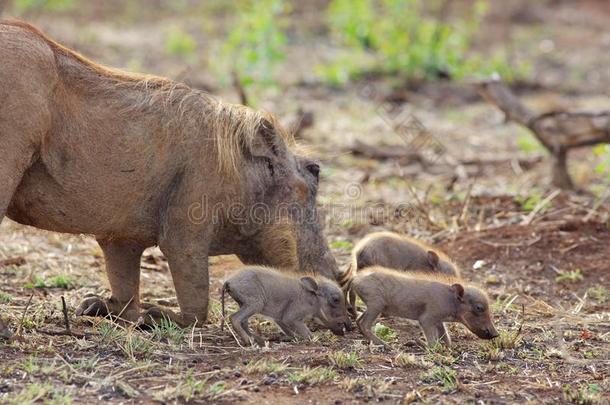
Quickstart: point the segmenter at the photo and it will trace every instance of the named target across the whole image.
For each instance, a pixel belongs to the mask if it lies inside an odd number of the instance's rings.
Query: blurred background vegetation
[[[338,86],[371,75],[391,75],[411,80],[447,79],[461,81],[484,77],[495,71],[509,82],[526,79],[531,67],[525,60],[516,60],[508,45],[504,48],[482,52],[473,47],[476,37],[481,34],[481,23],[489,8],[488,0],[479,0],[456,6],[445,0],[428,1],[414,0],[332,0],[310,2],[307,14],[316,9],[318,24],[313,36],[324,38],[325,46],[332,47],[332,55],[323,57],[321,61],[310,61],[310,74],[327,85]],[[278,70],[290,63],[286,56],[292,39],[298,39],[295,35],[303,13],[295,12],[296,2],[285,0],[251,0],[198,2],[185,0],[167,1],[110,1],[97,4],[80,0],[5,0],[5,14],[26,18],[48,13],[71,16],[109,17],[116,24],[127,24],[153,18],[182,19],[182,23],[169,23],[164,29],[164,50],[170,56],[178,58],[192,67],[210,69],[222,83],[229,82],[228,72],[236,71],[244,87],[272,87],[278,84]],[[219,42],[201,44],[200,36],[213,31],[220,35]],[[129,61],[126,67],[144,68],[139,61]]]
[[[449,100],[468,103],[478,99],[467,86],[495,74],[520,92],[547,90],[569,94],[604,93],[610,80],[606,56],[602,56],[596,44],[572,53],[573,48],[587,42],[593,33],[582,33],[587,21],[572,23],[560,12],[552,13],[558,6],[579,2],[570,0],[513,0],[502,2],[487,0],[314,0],[303,2],[292,0],[247,0],[225,1],[167,0],[109,0],[102,2],[78,0],[0,0],[2,16],[14,16],[31,21],[60,41],[103,63],[129,70],[164,75],[219,95],[234,94],[235,81],[247,93],[249,103],[255,107],[282,110],[277,101],[290,88],[323,88],[348,92],[368,81],[383,81],[393,102],[405,102],[404,90],[429,93],[428,84],[453,86],[454,92],[433,90],[433,104],[437,107]],[[544,149],[527,131],[515,128],[511,142],[525,155],[545,154]],[[610,177],[610,151],[604,144],[594,150],[596,175]],[[561,108],[567,104],[561,101],[542,106],[542,110]],[[462,114],[449,111],[454,119]]]

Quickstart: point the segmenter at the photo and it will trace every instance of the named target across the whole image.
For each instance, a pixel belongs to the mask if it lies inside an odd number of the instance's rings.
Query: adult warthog
[[[23,21],[0,22],[0,222],[5,215],[17,222],[53,231],[94,235],[104,253],[111,298],[87,297],[77,309],[77,314],[118,315],[132,321],[140,318],[142,307],[150,317],[168,316],[183,325],[206,320],[209,293],[208,256],[234,253],[244,262],[313,272],[335,278],[336,264],[320,228],[316,206],[319,165],[292,153],[290,138],[270,115],[240,106],[223,103],[203,93],[163,78],[130,74],[98,65],[57,43]],[[158,245],[167,256],[181,312],[180,316],[139,302],[140,257],[145,248]]]

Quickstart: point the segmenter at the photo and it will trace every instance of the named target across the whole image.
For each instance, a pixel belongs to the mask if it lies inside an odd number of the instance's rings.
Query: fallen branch
[[[31,303],[34,294],[32,293],[29,298],[27,303],[22,314],[22,316],[17,330],[16,335],[20,336],[25,318],[27,312]]]
[[[588,112],[576,112],[554,111],[538,114],[524,105],[520,101],[503,82],[496,80],[490,80],[478,84],[477,89],[485,100],[494,105],[504,113],[507,121],[513,121],[529,129],[553,157],[552,176],[552,185],[564,189],[574,189],[574,184],[567,170],[567,154],[570,149],[610,142],[610,111],[596,113]]]
[[[40,333],[52,336],[70,336],[78,338],[82,338],[95,336],[99,336],[99,333],[80,332],[72,331],[66,331],[65,329],[57,330],[39,328],[35,330]]]
[[[0,260],[0,267],[17,266],[21,266],[26,264],[26,260],[23,257],[19,256],[17,257],[16,257]]]
[[[403,147],[394,145],[390,146],[388,145],[376,146],[365,143],[359,140],[357,140],[349,147],[348,152],[356,156],[360,156],[371,159],[380,160],[398,159],[402,164],[406,164],[414,162],[424,163],[423,157],[418,153],[410,151]]]
[[[65,326],[67,334],[72,335],[71,331],[66,302],[64,296],[61,296],[62,306],[62,311],[63,313]]]

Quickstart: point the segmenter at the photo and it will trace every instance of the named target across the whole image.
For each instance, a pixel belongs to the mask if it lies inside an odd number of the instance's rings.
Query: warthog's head
[[[317,302],[317,311],[315,318],[337,335],[344,335],[346,328],[350,330],[351,321],[347,312],[344,295],[336,282],[320,277],[316,280],[311,277],[305,276],[300,279],[302,287],[310,294],[312,294]]]
[[[222,237],[222,248],[236,254],[245,264],[255,264],[323,275],[333,280],[336,278],[337,266],[335,259],[330,251],[322,229],[316,205],[320,168],[318,164],[310,159],[295,155],[288,145],[289,139],[272,119],[261,119],[247,145],[242,145],[242,158],[239,167],[242,210],[233,210],[225,230],[230,229],[229,235]]]
[[[482,339],[492,339],[498,336],[498,333],[494,326],[489,307],[489,301],[486,295],[480,290],[476,288],[468,286],[465,288],[460,284],[453,284],[450,288],[454,291],[458,303],[456,315],[457,320],[463,323],[469,330]]]

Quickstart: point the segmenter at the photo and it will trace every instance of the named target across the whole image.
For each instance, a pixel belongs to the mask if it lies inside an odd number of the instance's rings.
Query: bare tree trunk
[[[552,185],[561,189],[574,189],[574,185],[570,176],[567,169],[567,149],[562,148],[553,155],[552,170]]]
[[[564,189],[573,189],[574,185],[567,169],[567,157],[569,149],[610,142],[610,111],[596,113],[586,112],[573,112],[555,111],[542,114],[537,114],[521,103],[505,84],[497,80],[493,80],[480,83],[478,89],[483,98],[500,109],[505,115],[507,121],[514,121],[528,128],[549,152],[553,157],[552,170],[552,185]]]

